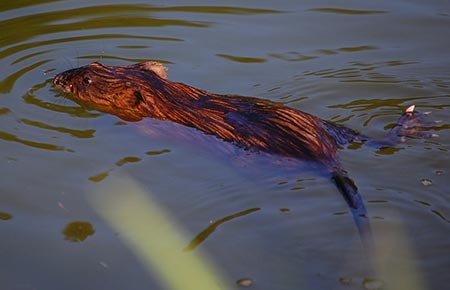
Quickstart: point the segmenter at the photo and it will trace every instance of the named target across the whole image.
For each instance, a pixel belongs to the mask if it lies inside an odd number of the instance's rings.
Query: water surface
[[[155,274],[145,268],[107,223],[100,218],[89,202],[89,196],[97,187],[122,174],[131,176],[160,201],[187,232],[186,247],[197,236],[206,231],[208,235],[193,251],[205,251],[232,284],[239,279],[251,277],[254,289],[363,289],[362,280],[369,278],[360,241],[347,206],[331,183],[325,178],[313,172],[292,172],[279,166],[262,166],[244,154],[226,158],[194,140],[151,134],[156,122],[127,123],[115,117],[84,108],[60,95],[52,86],[52,79],[56,73],[94,61],[112,65],[122,65],[149,60],[163,61],[169,69],[169,78],[218,93],[256,96],[283,103],[374,136],[384,136],[406,107],[415,104],[419,111],[432,111],[431,118],[441,121],[437,133],[440,137],[429,140],[411,140],[395,149],[385,150],[352,146],[341,151],[341,162],[357,184],[365,200],[371,219],[378,251],[376,268],[387,289],[443,289],[449,284],[450,214],[449,188],[450,110],[450,7],[447,1],[222,1],[117,1],[7,1],[0,6],[0,97],[0,173],[0,217],[2,269],[0,275],[3,289],[160,289]]]

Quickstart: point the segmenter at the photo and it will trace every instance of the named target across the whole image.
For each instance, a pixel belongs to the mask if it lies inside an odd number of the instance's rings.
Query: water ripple
[[[23,68],[15,72],[10,74],[9,76],[2,80],[0,80],[0,93],[6,93],[10,92],[16,81],[25,74],[43,65],[44,64],[48,63],[52,60],[43,60]]]
[[[317,8],[309,9],[308,11],[318,12],[329,13],[347,15],[366,15],[381,14],[388,13],[387,11],[379,10],[361,10],[351,9],[335,8],[331,8],[326,7],[322,8]]]
[[[251,57],[235,56],[224,54],[217,54],[217,56],[234,62],[245,63],[263,63],[267,61],[266,59],[260,58]]]
[[[25,103],[31,105],[38,107],[42,109],[49,110],[55,112],[63,113],[68,114],[72,116],[76,116],[80,118],[95,118],[102,115],[101,113],[88,111],[84,108],[83,108],[78,105],[74,105],[72,106],[56,104],[55,102],[49,102],[42,100],[38,98],[30,91],[22,97]]]
[[[96,34],[94,35],[89,35],[58,38],[47,40],[30,42],[12,46],[0,51],[0,59],[5,58],[14,54],[15,54],[19,51],[25,51],[33,49],[39,47],[47,47],[55,44],[68,43],[72,43],[77,42],[94,40],[115,39],[135,39],[139,40],[160,41],[183,41],[182,39],[170,37],[163,37],[143,36],[127,34]],[[31,53],[24,58],[28,58],[48,52],[54,51],[52,50],[44,50],[35,53]],[[17,62],[23,59],[22,57],[12,62],[12,64]]]
[[[298,3],[294,1],[242,3],[237,6],[190,5],[181,1],[148,6],[147,2],[107,1],[77,1],[28,0],[24,1],[3,1],[0,10],[0,67],[0,140],[3,163],[1,189],[4,194],[0,219],[6,227],[4,243],[13,245],[4,259],[12,261],[24,260],[18,267],[7,269],[5,287],[15,289],[20,278],[53,272],[57,277],[86,268],[97,263],[80,264],[68,255],[65,247],[58,247],[49,262],[41,263],[39,251],[22,252],[30,248],[26,241],[33,240],[33,249],[44,249],[61,242],[61,231],[69,241],[85,241],[95,247],[96,243],[109,250],[117,237],[112,233],[108,234],[101,221],[94,218],[96,229],[74,216],[94,217],[81,194],[88,187],[126,171],[151,186],[181,220],[197,231],[198,236],[190,246],[206,241],[206,248],[219,249],[232,245],[228,258],[217,260],[227,267],[254,267],[255,286],[277,284],[286,289],[299,288],[297,258],[318,247],[324,249],[312,261],[315,272],[330,273],[328,266],[336,268],[349,247],[348,238],[352,233],[347,211],[329,184],[318,178],[307,180],[302,172],[286,169],[288,161],[281,160],[274,166],[267,166],[265,156],[250,156],[196,131],[157,122],[142,122],[119,127],[116,118],[75,104],[53,88],[52,77],[57,73],[96,59],[110,65],[127,64],[152,59],[170,64],[171,78],[213,92],[242,94],[271,99],[359,130],[370,136],[389,130],[407,105],[416,104],[419,111],[433,111],[431,119],[444,121],[436,129],[441,137],[427,141],[415,140],[401,148],[342,150],[342,160],[365,196],[372,218],[378,229],[389,228],[393,223],[392,206],[402,210],[405,226],[415,232],[426,231],[415,240],[422,250],[420,262],[434,267],[420,267],[431,281],[445,278],[445,255],[436,255],[440,246],[445,254],[444,234],[449,222],[448,206],[444,201],[448,182],[444,176],[433,178],[433,186],[415,186],[410,176],[428,176],[429,172],[448,169],[449,107],[448,46],[445,8],[439,7],[433,1],[421,4],[384,2],[375,4],[360,1],[357,6],[344,4],[331,7],[318,3]],[[249,248],[276,262],[269,276],[260,266],[256,255],[244,256]],[[306,271],[304,275],[311,285],[332,289],[340,287]],[[228,170],[228,164],[238,164],[251,172],[247,175]],[[270,209],[253,216],[256,220],[250,222],[244,217],[260,208]],[[60,264],[59,257],[67,257],[69,269],[54,266]],[[95,259],[95,252],[87,251],[79,260]],[[339,224],[332,214],[344,216],[349,225]],[[347,265],[359,265],[356,251]],[[55,217],[50,228],[42,222],[49,216]],[[327,193],[337,204],[323,202]],[[348,276],[362,271],[348,267]],[[438,282],[429,287],[438,289],[447,284]],[[219,212],[223,212],[215,222],[207,223]],[[326,277],[339,284],[338,275]],[[46,282],[28,288],[46,288]],[[77,283],[76,278],[57,283]],[[58,200],[63,194],[67,209]],[[81,286],[87,288],[92,281],[88,279]],[[51,235],[44,234],[40,229],[54,231]],[[294,269],[290,274],[276,269]],[[263,236],[267,238],[265,243],[256,243]],[[151,285],[140,280],[135,285]],[[261,171],[261,176],[252,173],[253,169]],[[98,228],[101,234],[91,235]],[[413,206],[403,202],[406,197]],[[329,229],[334,229],[330,240]]]
[[[60,133],[69,134],[74,137],[79,138],[85,139],[94,137],[95,130],[92,129],[80,130],[71,129],[63,127],[46,124],[42,122],[26,119],[21,119],[20,122],[27,125],[42,129],[48,130],[55,131]]]
[[[63,146],[56,145],[48,143],[34,141],[21,138],[15,135],[4,131],[0,131],[0,139],[6,141],[19,143],[28,146],[35,148],[40,149],[55,151],[62,151],[67,149]]]

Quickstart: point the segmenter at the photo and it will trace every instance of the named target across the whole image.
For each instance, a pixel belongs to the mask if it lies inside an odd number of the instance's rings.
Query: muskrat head
[[[166,68],[160,64],[155,62],[148,62],[125,66],[107,66],[97,62],[93,62],[85,66],[68,70],[57,75],[54,79],[55,86],[60,89],[69,94],[72,99],[83,104],[86,104],[98,110],[114,114],[124,119],[131,120],[138,120],[142,119],[146,101],[142,91],[148,91],[148,87],[154,84],[160,84],[166,77]]]

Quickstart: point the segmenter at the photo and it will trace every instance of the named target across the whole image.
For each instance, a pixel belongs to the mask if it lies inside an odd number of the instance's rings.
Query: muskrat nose
[[[70,85],[67,79],[67,75],[65,73],[61,73],[57,75],[56,75],[53,81],[53,82],[55,86],[56,87],[66,92],[73,92],[73,87],[71,83]]]
[[[61,86],[62,81],[62,77],[61,74],[57,74],[59,75],[56,75],[53,81],[54,85],[59,86]]]

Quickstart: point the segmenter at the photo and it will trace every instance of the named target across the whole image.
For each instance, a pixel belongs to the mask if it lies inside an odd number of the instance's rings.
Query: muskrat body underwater
[[[156,62],[147,62],[124,66],[108,66],[95,62],[88,65],[62,72],[55,77],[54,83],[57,87],[70,94],[75,101],[88,104],[99,110],[107,112],[129,121],[137,121],[147,117],[174,122],[197,129],[209,135],[213,135],[227,142],[231,142],[237,146],[249,151],[262,152],[314,162],[327,172],[349,205],[359,230],[363,234],[371,232],[365,207],[357,188],[340,164],[337,155],[338,149],[349,142],[367,143],[379,146],[392,146],[407,137],[432,137],[421,122],[423,114],[414,113],[414,106],[410,106],[402,115],[394,128],[388,134],[386,138],[372,139],[344,126],[337,125],[296,109],[271,101],[252,97],[230,96],[211,93],[182,83],[172,82],[167,79],[165,67]]]

